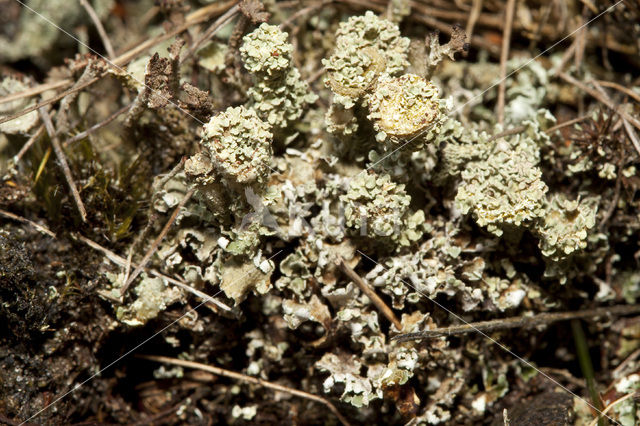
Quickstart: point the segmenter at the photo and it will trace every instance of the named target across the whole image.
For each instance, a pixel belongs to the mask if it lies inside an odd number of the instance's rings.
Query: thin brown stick
[[[585,24],[586,17],[582,16],[577,24],[580,29],[579,29],[575,35],[576,48],[573,56],[574,60],[574,65],[576,70],[581,70],[582,65],[586,46],[588,33]]]
[[[345,263],[343,258],[338,257],[335,262],[338,267],[351,279],[382,313],[395,327],[398,331],[402,331],[402,324],[398,319],[393,312],[375,292],[363,278],[359,276],[356,272]]]
[[[509,54],[515,9],[516,4],[515,0],[508,0],[505,13],[505,27],[503,33],[502,46],[500,58],[500,81],[498,91],[497,109],[498,121],[499,124],[503,124],[504,120],[505,94],[506,88],[507,62]]]
[[[623,119],[623,124],[628,135],[632,143],[639,155],[640,155],[640,140],[639,140],[637,135],[629,123],[626,119]]]
[[[493,141],[503,137],[518,134],[526,130],[527,126],[521,125],[504,131],[490,137],[487,142]],[[557,130],[562,128],[579,122],[589,118],[589,115],[585,115],[580,117],[570,120],[564,122],[545,130],[545,133],[550,134]]]
[[[349,422],[340,413],[332,403],[323,397],[275,383],[266,381],[261,379],[210,365],[180,359],[154,355],[136,355],[136,357],[152,361],[210,372],[216,375],[226,377],[231,379],[262,386],[269,389],[285,393],[323,404],[334,414],[343,425],[349,425]]]
[[[424,5],[415,1],[411,3],[411,7],[420,13],[412,13],[406,18],[409,20],[422,23],[436,29],[445,34],[452,35],[452,25],[442,22],[435,18],[426,11]],[[468,39],[470,44],[478,48],[486,50],[493,56],[498,56],[500,52],[495,45],[476,35]],[[369,9],[377,12],[382,13],[386,10],[386,5],[380,5],[364,0],[339,0],[342,3],[365,9]]]
[[[101,77],[96,77],[84,83],[60,93],[35,105],[26,108],[22,110],[11,115],[0,118],[0,124],[13,120],[22,116],[28,113],[36,110],[56,102],[61,99],[71,94],[81,90],[93,84],[98,81]]]
[[[187,16],[183,24],[169,32],[146,40],[126,51],[124,53],[113,59],[112,63],[120,67],[126,65],[140,54],[158,44],[163,42],[188,29],[192,26],[207,20],[210,16],[218,14],[237,3],[237,0],[230,0],[223,3],[214,3],[203,7],[195,11]],[[46,91],[65,87],[73,84],[75,80],[69,79],[65,79],[57,81],[39,85],[20,92],[14,93],[0,98],[0,104],[40,94]],[[54,102],[69,94],[68,92],[64,92],[55,97],[47,100],[45,104],[39,104],[27,111],[21,111],[18,115],[7,117],[0,119],[0,124],[14,119],[43,106]],[[85,86],[76,88],[75,90],[82,90]]]
[[[579,117],[575,118],[556,125],[546,130],[545,129],[545,133],[550,134],[558,130],[563,128],[588,119],[590,116],[589,114]]]
[[[48,235],[53,238],[56,238],[56,234],[54,233],[46,227],[38,224],[37,223],[23,217],[19,216],[7,211],[0,209],[0,215],[10,219],[22,222],[28,224],[32,226],[38,230]]]
[[[21,159],[31,147],[43,134],[45,129],[45,125],[41,125],[36,131],[22,147],[18,153],[13,157],[13,161],[15,165],[22,160]]]
[[[561,72],[569,61],[575,54],[577,48],[578,40],[574,39],[570,46],[565,50],[562,56],[559,64],[554,68],[553,73]]]
[[[620,195],[621,187],[621,176],[620,170],[618,170],[614,192],[614,196],[610,203],[608,208],[605,212],[602,219],[599,224],[599,228],[601,231],[612,216],[616,208],[617,208]]]
[[[9,102],[17,100],[28,97],[34,96],[49,90],[53,90],[57,89],[73,84],[74,81],[71,79],[64,79],[58,81],[42,84],[37,86],[31,87],[23,91],[10,94],[4,97],[0,98],[0,104]]]
[[[475,26],[478,19],[481,13],[483,6],[483,0],[472,0],[472,7],[468,19],[465,32],[468,40],[472,39]],[[463,55],[467,55],[469,51],[464,51]]]
[[[291,27],[294,22],[299,18],[305,15],[307,15],[332,3],[335,0],[322,0],[322,1],[314,3],[308,6],[297,11],[290,16],[283,22],[279,26],[281,30],[286,30]]]
[[[65,156],[57,136],[50,117],[45,108],[40,108],[39,112],[46,129],[50,137],[54,152],[55,153],[71,191],[82,220],[83,222],[87,222],[87,214],[78,190],[73,178]]]
[[[610,411],[614,406],[622,402],[639,394],[637,390],[636,392],[632,392],[625,395],[619,398],[611,403],[600,412],[599,412],[593,420],[589,425],[590,426],[596,426],[601,417],[602,416],[606,415],[606,413]]]
[[[483,321],[417,332],[398,335],[391,338],[400,342],[463,334],[471,332],[489,332],[514,328],[529,328],[540,325],[547,325],[554,322],[585,318],[603,317],[620,316],[640,313],[640,304],[638,305],[619,305],[608,307],[602,307],[580,311],[570,312],[565,312],[543,313],[530,316],[521,316],[487,321]]]
[[[606,96],[600,93],[596,90],[577,80],[564,72],[559,72],[557,75],[568,83],[573,85],[602,103],[628,121],[635,127],[640,130],[640,121],[619,108]]]
[[[622,377],[623,372],[629,367],[634,368],[635,366],[635,361],[640,355],[640,348],[634,351],[610,373],[611,377]],[[612,387],[611,385],[606,389],[608,390]]]
[[[595,80],[593,81],[603,86],[613,88],[623,93],[632,98],[636,101],[640,103],[640,94],[637,93],[617,83],[604,80]]]
[[[7,425],[12,426],[21,426],[25,425],[25,423],[18,421],[11,420],[11,419],[1,413],[0,414],[0,422],[6,423]],[[26,423],[27,426],[29,426],[33,424],[34,423]]]
[[[131,108],[133,104],[129,104],[115,112],[110,116],[101,122],[98,123],[83,131],[63,142],[62,146],[65,148],[76,142],[85,138],[90,134],[109,124],[119,116],[127,111]]]
[[[568,382],[582,389],[586,388],[586,384],[584,379],[581,379],[573,376],[569,371],[562,369],[558,368],[546,367],[540,367],[540,370],[547,374],[552,375],[558,376],[564,378]]]
[[[91,6],[87,0],[79,0],[82,6],[84,7],[96,28],[107,53],[109,58],[112,59],[116,57],[113,47],[106,31],[93,7]]]
[[[171,31],[147,40],[134,47],[116,58],[111,62],[119,66],[125,65],[141,53],[154,46],[179,34],[193,26],[207,20],[210,16],[219,14],[236,4],[238,0],[230,0],[223,3],[214,3],[201,8],[190,14],[185,18],[185,22]]]
[[[210,303],[217,307],[229,312],[233,310],[230,307],[215,299],[213,297],[190,286],[186,283],[168,276],[154,269],[144,268],[144,271],[150,275],[158,277],[187,291],[206,301],[206,304],[211,308]],[[124,258],[120,256],[108,249],[79,234],[74,234],[73,237],[94,249],[103,253],[111,261],[115,264],[124,267],[127,262]],[[137,264],[133,263],[133,266],[138,266]],[[218,312],[215,308],[214,311]]]
[[[141,272],[157,249],[160,243],[166,235],[176,219],[179,212],[192,196],[196,189],[191,189],[180,202],[161,231],[157,238],[153,242],[150,248],[147,252],[138,266],[125,283],[121,290],[121,296],[123,296],[132,282]]]
[[[129,277],[131,263],[134,252],[140,243],[146,238],[158,216],[157,212],[153,207],[157,198],[157,195],[167,182],[183,169],[186,157],[183,157],[177,165],[165,176],[161,178],[152,196],[150,204],[150,214],[146,225],[142,232],[135,238],[129,250],[127,258],[127,263],[125,267],[124,278],[124,282],[127,282]]]
[[[526,130],[527,126],[521,125],[510,129],[508,129],[495,135],[494,135],[487,140],[487,142],[490,142],[498,139],[504,137],[513,135],[518,134]]]
[[[206,29],[202,35],[197,39],[189,49],[180,62],[182,64],[196,52],[201,45],[215,35],[218,30],[228,22],[235,17],[239,10],[239,6],[236,4],[228,10]]]

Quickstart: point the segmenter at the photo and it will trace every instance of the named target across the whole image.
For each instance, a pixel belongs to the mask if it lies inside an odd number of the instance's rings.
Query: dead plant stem
[[[402,324],[392,311],[370,286],[365,280],[361,277],[351,268],[347,265],[340,256],[336,261],[337,266],[341,269],[346,276],[350,278],[371,301],[376,307],[394,326],[398,331],[402,331]]]
[[[506,89],[507,65],[509,54],[515,9],[516,4],[515,0],[508,0],[505,13],[505,27],[503,33],[501,54],[500,57],[500,81],[498,91],[497,109],[498,119],[498,123],[502,125],[504,121],[505,93]]]
[[[216,375],[225,377],[243,382],[255,384],[269,389],[285,393],[323,404],[335,415],[343,425],[349,425],[348,421],[340,413],[334,405],[326,399],[320,396],[261,379],[210,365],[180,359],[154,355],[135,355],[139,358],[157,362],[210,372]]]
[[[70,188],[73,197],[83,222],[87,223],[87,213],[72,175],[65,156],[57,136],[50,117],[45,108],[40,108],[39,112],[46,129],[50,137],[54,152],[59,162],[66,180]]]
[[[547,325],[553,322],[584,318],[607,317],[636,314],[640,312],[640,305],[618,305],[609,307],[601,307],[579,311],[571,312],[565,312],[543,313],[531,316],[521,316],[487,321],[483,321],[447,327],[439,328],[412,333],[407,333],[392,337],[393,340],[397,340],[401,342],[413,340],[417,340],[456,335],[480,331],[485,332],[489,332],[515,328],[529,328],[541,325]]]

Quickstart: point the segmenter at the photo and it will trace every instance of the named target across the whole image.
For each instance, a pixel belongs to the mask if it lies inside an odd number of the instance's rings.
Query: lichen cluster
[[[271,423],[285,410],[299,424],[331,423],[326,414],[308,417],[282,392],[266,397],[267,382],[324,396],[358,423],[429,425],[503,423],[490,418],[517,399],[546,388],[546,378],[500,349],[532,357],[552,347],[535,328],[528,334],[510,329],[414,341],[397,341],[396,334],[572,309],[582,299],[586,305],[637,302],[640,297],[640,275],[637,271],[640,167],[633,124],[637,109],[622,101],[617,110],[599,112],[564,86],[555,67],[569,64],[561,54],[545,53],[543,60],[517,55],[500,66],[497,49],[456,57],[469,47],[462,28],[454,27],[442,37],[400,21],[424,14],[421,2],[392,0],[385,12],[346,17],[352,2],[311,4],[298,15],[283,15],[280,2],[241,1],[220,18],[211,5],[189,18],[178,13],[186,1],[158,1],[158,10],[173,17],[167,32],[194,18],[185,40],[172,39],[128,64],[126,73],[89,56],[79,56],[63,79],[100,77],[93,93],[107,93],[109,107],[93,106],[76,94],[0,125],[0,151],[9,145],[13,156],[40,125],[30,153],[3,173],[0,199],[1,215],[13,218],[14,206],[40,196],[35,208],[16,220],[33,227],[42,211],[57,213],[57,239],[62,245],[65,226],[82,222],[67,209],[68,172],[75,175],[81,198],[92,208],[86,234],[72,233],[69,247],[97,240],[103,277],[78,291],[86,299],[99,295],[108,320],[94,328],[100,332],[170,324],[159,345],[183,360],[213,364],[254,378],[235,385],[233,373],[205,389],[187,369],[164,367],[148,372],[172,386],[184,377],[193,380],[193,399],[221,417],[206,419],[194,410],[188,421]],[[122,137],[106,126],[64,145],[104,111],[112,111],[114,100],[131,105],[122,112]],[[621,320],[611,328],[626,339],[619,347],[608,342],[598,348],[623,360],[639,348],[637,325]],[[129,176],[140,172],[115,165],[113,174],[104,170],[98,160],[112,151],[117,158],[137,157],[145,170],[143,195],[136,195]],[[621,373],[602,398],[639,389],[638,374]],[[29,90],[34,80],[10,75],[0,81],[0,97]],[[52,174],[51,142],[62,142],[71,169]],[[39,98],[27,97],[0,104],[0,118],[36,104]],[[473,41],[483,40],[495,2],[484,2]],[[0,56],[21,61],[20,49],[35,35],[21,34]],[[638,409],[628,400],[610,411],[631,425]],[[630,47],[584,37],[607,57]],[[234,19],[214,34],[197,32],[206,19]],[[192,385],[162,391],[164,402],[184,401]],[[67,283],[56,299],[76,291],[74,274],[60,270]],[[59,134],[51,133],[38,122],[49,110]],[[565,365],[577,357],[563,346],[553,354]],[[76,4],[52,16],[78,21]],[[115,239],[96,224],[99,216],[120,232]],[[579,124],[553,127],[584,110]],[[504,94],[494,80],[506,66]],[[120,223],[115,219],[119,203],[130,213]],[[25,55],[38,55],[44,47],[34,41]],[[25,187],[14,199],[5,195],[5,188]],[[107,149],[90,149],[101,137],[104,130]],[[24,30],[41,28],[22,16]],[[547,26],[541,25],[538,43],[547,40]],[[637,87],[620,93],[633,98]],[[54,36],[43,29],[44,44]]]
[[[285,129],[300,118],[306,105],[311,104],[317,99],[317,95],[309,91],[308,83],[301,79],[299,70],[292,65],[292,55],[293,47],[288,41],[288,34],[282,31],[276,26],[263,23],[259,28],[244,37],[240,52],[245,68],[256,77],[256,84],[249,89],[248,94],[252,101],[251,106],[261,118],[272,126],[274,131]]]
[[[209,230],[205,233],[193,228],[162,245],[160,256],[175,274],[219,288],[237,313],[251,292],[260,298],[263,314],[280,316],[286,329],[314,335],[307,344],[321,349],[343,332],[351,344],[327,351],[314,362],[313,368],[323,376],[322,389],[359,408],[389,397],[391,389],[419,382],[430,393],[442,388],[457,393],[464,387],[455,352],[442,340],[423,347],[390,341],[382,325],[386,321],[365,295],[343,277],[335,265],[338,258],[354,266],[370,264],[363,276],[400,316],[404,333],[436,326],[434,318],[424,308],[425,300],[450,300],[459,312],[514,312],[526,304],[545,308],[544,287],[519,266],[524,261],[515,254],[519,245],[531,238],[540,248],[532,256],[546,271],[542,277],[555,283],[566,283],[592,239],[600,198],[592,196],[571,199],[545,182],[549,164],[555,157],[547,130],[555,120],[544,106],[546,91],[529,89],[546,80],[547,71],[538,64],[508,85],[505,124],[523,126],[521,131],[500,136],[505,127],[487,119],[471,125],[452,114],[454,100],[445,98],[449,86],[407,71],[409,39],[402,37],[396,25],[369,12],[363,16],[350,18],[337,27],[335,45],[323,63],[331,96],[325,115],[309,112],[313,137],[274,156],[274,144],[297,123],[316,98],[292,63],[293,50],[286,33],[266,23],[244,37],[240,52],[244,68],[253,76],[247,104],[215,114],[203,128],[200,151],[185,162],[184,191],[191,186],[198,189],[198,207],[186,208],[181,220],[204,219]],[[266,378],[271,370],[287,364],[288,343],[277,344],[257,330],[251,334],[248,374]],[[515,367],[484,359],[481,363],[486,390],[477,394],[471,405],[477,415],[509,391],[506,377]],[[435,424],[451,419],[454,398],[441,397],[415,418],[416,424]],[[431,40],[431,68],[453,52],[452,47],[439,47]],[[288,253],[276,263],[267,257],[279,246]],[[198,263],[179,254],[187,248],[197,255]],[[356,250],[368,250],[377,257],[373,264]],[[235,221],[223,220],[223,211],[234,213]]]
[[[250,184],[263,181],[269,172],[272,154],[271,142],[272,138],[269,125],[262,121],[253,110],[242,107],[235,107],[215,116],[204,126],[203,131],[202,145],[205,150],[202,154],[188,160],[185,166],[188,175],[193,176],[201,183],[208,183],[216,179],[211,175],[216,173],[223,179],[234,184]]]

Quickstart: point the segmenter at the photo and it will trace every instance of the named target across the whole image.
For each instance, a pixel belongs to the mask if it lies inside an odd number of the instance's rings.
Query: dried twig
[[[7,218],[26,223],[32,226],[38,230],[48,235],[53,238],[56,238],[56,234],[54,233],[46,227],[38,224],[37,223],[23,217],[19,216],[7,211],[0,209],[0,215],[1,215]]]
[[[506,88],[507,66],[507,62],[509,54],[515,9],[516,4],[515,0],[508,0],[505,13],[505,27],[503,33],[502,46],[500,58],[500,80],[498,92],[497,109],[498,123],[503,125],[504,119],[505,95]]]
[[[121,290],[121,296],[123,296],[132,282],[141,272],[157,249],[160,243],[166,235],[170,228],[173,224],[179,212],[192,196],[196,189],[190,189],[177,206],[158,236],[153,242],[150,248],[138,266],[125,283]]]
[[[160,278],[185,290],[193,294],[207,302],[207,307],[214,308],[208,303],[212,303],[216,307],[229,312],[233,310],[226,305],[203,292],[200,291],[190,286],[186,283],[168,276],[154,269],[144,268],[145,272],[153,276]],[[128,263],[125,259],[108,249],[83,236],[78,234],[74,234],[73,237],[94,249],[103,253],[110,260],[114,263],[120,266],[124,266]],[[137,264],[133,264],[134,266],[138,266]],[[218,311],[215,308],[214,311]]]
[[[53,149],[60,164],[64,175],[71,190],[73,198],[79,211],[82,221],[87,223],[87,214],[83,203],[76,185],[74,181],[63,151],[57,136],[50,117],[45,108],[40,108],[39,112],[46,129],[49,135]]]
[[[483,0],[472,0],[472,6],[471,11],[468,18],[467,24],[465,30],[466,36],[470,41],[473,37],[473,32],[477,21],[481,13],[483,5]],[[468,52],[469,51],[465,51],[464,53],[465,57]]]
[[[402,331],[402,323],[398,319],[393,312],[375,292],[363,278],[359,276],[356,272],[345,263],[343,258],[338,257],[335,262],[338,267],[351,279],[382,313],[395,327],[398,331]]]
[[[303,16],[308,15],[334,2],[336,0],[323,0],[321,1],[312,3],[312,4],[304,8],[298,10],[290,16],[283,22],[279,25],[281,30],[286,30],[291,27],[294,22],[299,18]]]
[[[134,240],[129,250],[125,267],[124,278],[124,282],[128,281],[133,255],[136,249],[146,238],[158,216],[157,212],[153,207],[158,196],[159,190],[163,188],[165,184],[183,169],[186,157],[183,157],[179,163],[165,176],[161,178],[156,187],[157,188],[154,192],[152,196],[149,209],[150,211],[149,217],[144,229]]]
[[[521,125],[504,131],[490,137],[486,142],[490,142],[500,138],[513,135],[518,134],[526,130],[527,126]],[[589,114],[573,119],[564,122],[545,130],[545,133],[550,134],[559,129],[566,127],[584,120],[589,118],[591,116]]]
[[[13,157],[14,165],[21,161],[21,159],[35,142],[43,135],[45,129],[45,125],[41,125],[36,131],[22,147],[18,153]]]
[[[604,80],[594,80],[594,82],[599,84],[603,86],[613,88],[623,93],[632,98],[636,101],[640,103],[640,94],[637,93],[617,83]]]
[[[79,0],[81,4],[85,9],[90,17],[96,28],[104,46],[109,58],[111,59],[115,58],[116,55],[109,38],[97,14],[93,8],[87,0]]]
[[[131,108],[133,104],[130,104],[120,109],[104,120],[79,133],[65,141],[62,145],[65,148],[76,142],[85,138],[90,134],[109,124],[119,116],[127,111]]]
[[[486,332],[516,328],[528,328],[540,325],[547,325],[554,322],[574,319],[628,315],[640,313],[640,305],[619,305],[608,307],[602,307],[573,312],[543,313],[531,316],[521,316],[487,321],[483,321],[417,332],[398,335],[391,338],[393,340],[397,340],[401,342],[462,334],[479,331]]]
[[[61,93],[43,101],[37,104],[24,109],[8,116],[0,118],[0,124],[13,120],[22,116],[28,113],[36,110],[56,102],[61,99],[71,94],[82,90],[98,81],[101,77],[96,77],[84,83],[67,90]]]
[[[640,392],[636,391],[637,392],[632,392],[625,395],[619,398],[611,403],[600,412],[596,416],[593,420],[588,426],[596,426],[603,415],[604,416],[608,412],[616,405],[628,399],[640,396]]]
[[[550,134],[560,129],[577,123],[585,120],[589,118],[590,116],[589,114],[578,117],[558,124],[546,130],[545,129],[545,133]]]
[[[487,140],[487,142],[490,142],[498,139],[504,137],[513,135],[518,134],[526,130],[527,126],[521,125],[510,129],[508,129],[495,135],[494,135]]]
[[[599,224],[598,228],[601,230],[603,229],[605,225],[612,216],[615,210],[618,205],[618,201],[620,196],[622,176],[619,170],[618,170],[614,192],[614,196],[610,203],[608,208],[605,212],[602,219]]]
[[[624,377],[624,375],[628,373],[626,370],[631,370],[635,368],[635,363],[636,359],[640,356],[640,348],[634,351],[626,357],[626,359],[622,362],[611,372],[610,376],[616,378]],[[608,390],[612,387],[611,384],[607,390]]]
[[[183,24],[169,32],[146,40],[134,46],[111,61],[116,66],[121,67],[125,65],[142,53],[156,45],[165,41],[187,30],[194,25],[198,24],[210,18],[210,16],[218,14],[232,7],[238,0],[229,0],[223,3],[214,3],[203,7],[195,11],[187,16]],[[0,98],[0,104],[28,97],[37,95],[46,91],[65,87],[74,83],[73,79],[64,79],[58,81],[39,85],[20,92],[14,93]],[[12,120],[46,105],[53,103],[69,94],[69,92],[64,92],[39,104],[17,113],[0,119],[0,124]],[[82,87],[78,87],[72,90],[81,90],[93,83],[93,81]]]
[[[198,50],[201,45],[215,35],[218,30],[228,22],[235,17],[235,16],[239,11],[239,6],[236,4],[228,10],[222,15],[206,29],[200,37],[195,41],[181,60],[180,63],[183,63],[189,58]]]
[[[564,72],[558,72],[558,76],[567,82],[577,87],[608,107],[623,118],[627,120],[635,127],[640,130],[640,121],[633,117],[617,106],[606,96],[600,93],[596,90],[577,80]]]
[[[428,13],[428,7],[427,10],[421,2],[411,2],[411,7],[420,13],[413,13],[406,19],[416,22],[420,22],[433,28],[441,32],[450,35],[454,33],[451,25],[440,21]],[[498,48],[493,44],[478,36],[474,36],[469,39],[470,44],[478,48],[486,50],[493,56],[498,56],[500,52]],[[354,6],[372,10],[382,13],[386,10],[386,5],[382,5],[375,4],[369,1],[359,0],[339,0],[340,2]]]
[[[173,37],[187,30],[193,26],[207,20],[210,17],[226,11],[231,7],[237,3],[237,0],[230,0],[223,3],[213,3],[197,10],[187,16],[184,23],[172,30],[166,33],[147,40],[132,48],[112,61],[115,65],[122,66],[127,64],[141,53],[156,45]]]
[[[640,155],[640,140],[639,140],[637,135],[627,120],[623,118],[623,124],[628,135],[632,143],[639,155]]]
[[[0,98],[0,104],[9,102],[17,100],[28,97],[34,96],[49,90],[53,90],[57,89],[73,84],[73,79],[63,79],[55,82],[47,83],[32,87],[20,92],[12,93],[4,97]]]
[[[348,421],[344,418],[333,404],[323,397],[275,383],[269,382],[258,378],[235,372],[218,367],[180,359],[154,355],[135,355],[139,358],[157,362],[205,371],[221,376],[244,382],[258,385],[273,390],[296,396],[323,404],[335,415],[343,425],[349,425]]]

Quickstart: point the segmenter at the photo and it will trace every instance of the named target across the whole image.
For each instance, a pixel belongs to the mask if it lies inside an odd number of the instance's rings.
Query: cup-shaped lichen
[[[268,124],[262,121],[253,110],[240,107],[230,107],[222,113],[213,117],[203,128],[203,137],[201,142],[208,155],[208,160],[201,155],[190,159],[189,170],[208,170],[207,163],[198,168],[197,162],[201,163],[210,160],[213,167],[228,183],[249,184],[263,181],[269,172],[272,155],[271,140],[272,136]]]
[[[268,77],[281,74],[291,67],[291,57],[293,49],[292,45],[287,41],[288,34],[280,30],[278,26],[271,25],[263,23],[260,27],[244,37],[240,51],[243,63],[246,69],[253,74],[258,74],[262,77]]]
[[[374,238],[381,237],[392,237],[399,234],[399,228],[408,209],[411,199],[404,189],[404,185],[392,182],[389,175],[379,175],[372,173],[361,173],[351,180],[347,193],[340,198],[345,204],[346,225]]]
[[[293,49],[292,45],[287,41],[288,34],[280,30],[278,26],[264,24],[243,38],[243,44],[240,49],[242,60],[246,69],[255,76],[256,80],[255,86],[249,89],[248,94],[251,99],[251,107],[255,110],[259,117],[269,123],[274,132],[285,128],[301,117],[305,105],[315,102],[317,96],[309,90],[308,84],[301,77],[299,70],[293,66],[291,54]]]
[[[588,231],[595,226],[597,209],[598,199],[593,197],[581,201],[577,200],[569,200],[564,194],[556,194],[548,203],[544,217],[536,229],[540,237],[539,244],[541,251],[546,257],[556,261],[562,260],[575,252],[586,248],[587,244]]]
[[[443,117],[438,88],[432,83],[414,74],[406,74],[398,78],[382,77],[376,86],[375,90],[369,98],[369,117],[373,122],[375,129],[379,132],[377,139],[383,141],[388,139],[395,142],[417,136],[431,127],[439,125]]]
[[[465,214],[471,211],[478,224],[486,227],[491,232],[498,236],[502,235],[505,229],[527,225],[544,215],[544,196],[548,189],[545,183],[541,180],[542,174],[540,169],[527,158],[512,150],[508,146],[503,150],[498,150],[490,155],[486,161],[480,161],[470,164],[462,173],[463,183],[459,186],[456,198],[456,206]]]
[[[341,95],[346,95],[345,89],[349,89],[362,91],[370,84],[373,77],[371,71],[373,67],[377,72],[394,75],[402,71],[408,64],[408,55],[409,39],[401,36],[398,26],[390,21],[375,16],[372,12],[368,11],[364,16],[353,17],[340,25],[336,35],[336,44],[334,52],[330,58],[322,61],[328,73],[327,83],[335,92],[335,88],[343,88]],[[383,65],[382,69],[377,69],[379,64]]]

